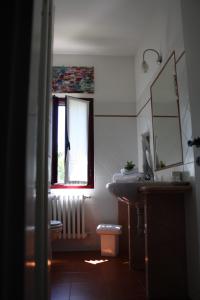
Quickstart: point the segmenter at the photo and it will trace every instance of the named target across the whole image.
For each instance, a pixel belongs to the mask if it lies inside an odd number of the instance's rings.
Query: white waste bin
[[[101,255],[104,256],[117,256],[118,254],[119,235],[121,234],[122,227],[121,225],[111,224],[100,224],[97,226],[96,233],[100,235],[101,243]]]

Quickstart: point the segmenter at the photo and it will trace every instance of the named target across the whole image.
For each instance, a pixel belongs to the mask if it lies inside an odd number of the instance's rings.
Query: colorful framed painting
[[[74,67],[58,66],[53,66],[52,83],[52,92],[57,93],[94,93],[94,67],[78,67],[72,66]]]

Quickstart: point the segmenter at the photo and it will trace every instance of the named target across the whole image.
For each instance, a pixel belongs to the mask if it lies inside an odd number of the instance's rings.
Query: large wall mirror
[[[154,170],[158,170],[180,164],[183,162],[181,131],[180,123],[179,106],[178,90],[175,57],[175,53],[173,52],[151,86],[152,117],[153,123],[154,156]]]

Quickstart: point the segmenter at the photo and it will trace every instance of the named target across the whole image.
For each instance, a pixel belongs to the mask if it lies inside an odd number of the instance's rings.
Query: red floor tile
[[[126,259],[118,257],[115,258],[111,257],[101,257],[100,252],[66,252],[64,253],[54,253],[51,268],[51,300],[145,300],[144,272],[134,272],[129,270],[129,267]],[[97,264],[92,264],[85,262],[85,260],[90,261],[101,260],[106,258],[108,261]]]

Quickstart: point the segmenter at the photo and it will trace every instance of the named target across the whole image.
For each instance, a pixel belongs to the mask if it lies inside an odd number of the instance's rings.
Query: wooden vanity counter
[[[150,183],[146,185],[145,184],[138,187],[138,192],[148,194],[153,192],[156,193],[156,192],[159,193],[171,193],[169,192],[176,193],[184,193],[191,190],[191,186],[189,182],[153,182],[155,183]]]
[[[185,223],[185,204],[184,206],[185,193],[191,190],[191,185],[185,182],[183,183],[151,183],[145,184],[138,187],[138,195],[134,201],[122,198],[118,200],[119,212],[119,224],[123,225],[123,221],[125,224],[125,218],[122,214],[126,214],[128,221],[127,228],[125,227],[126,234],[124,238],[128,239],[128,251],[130,268],[134,270],[145,270],[146,278],[146,289],[147,299],[180,300],[184,300],[188,299],[187,294],[187,281],[186,258]],[[120,247],[123,243],[122,251],[125,244],[121,240]]]

